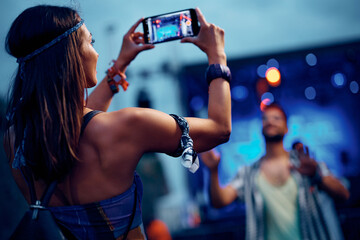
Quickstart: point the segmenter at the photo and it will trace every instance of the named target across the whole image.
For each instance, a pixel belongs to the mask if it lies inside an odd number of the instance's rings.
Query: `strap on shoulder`
[[[102,112],[103,111],[98,110],[94,110],[92,111],[91,111],[84,115],[83,120],[83,122],[81,128],[81,136],[89,122],[93,117]]]

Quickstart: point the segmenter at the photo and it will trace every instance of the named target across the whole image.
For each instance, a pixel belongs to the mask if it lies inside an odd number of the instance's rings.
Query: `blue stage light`
[[[316,96],[316,91],[314,87],[310,86],[311,87],[307,87],[305,90],[305,97],[309,100],[314,100]]]
[[[307,54],[305,59],[308,65],[311,66],[315,66],[317,63],[317,57],[312,53],[308,53],[310,54]]]

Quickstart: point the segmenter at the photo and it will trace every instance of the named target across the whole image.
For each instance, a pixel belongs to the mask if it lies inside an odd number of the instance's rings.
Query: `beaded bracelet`
[[[108,83],[111,90],[114,94],[119,92],[119,87],[117,86],[121,85],[124,91],[126,91],[129,85],[129,84],[126,80],[122,78],[120,74],[121,74],[120,70],[116,69],[115,66],[111,66],[106,72],[108,79]]]
[[[119,88],[115,81],[111,78],[107,78],[109,79],[107,80],[110,88],[113,94],[117,93],[119,92]]]

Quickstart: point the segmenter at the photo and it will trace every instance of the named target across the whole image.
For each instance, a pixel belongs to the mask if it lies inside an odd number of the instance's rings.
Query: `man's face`
[[[264,111],[262,119],[263,125],[262,133],[263,133],[266,142],[275,142],[282,141],[285,134],[286,134],[288,130],[286,121],[285,117],[282,112],[279,109],[275,108],[269,108]]]

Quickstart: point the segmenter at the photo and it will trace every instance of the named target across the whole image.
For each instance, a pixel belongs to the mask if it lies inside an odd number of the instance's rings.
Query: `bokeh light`
[[[272,104],[270,103],[274,102],[274,97],[272,93],[270,92],[265,92],[261,97],[261,101],[265,101],[263,100],[267,99],[271,102],[266,103],[268,104]]]
[[[267,92],[269,88],[269,84],[268,84],[266,79],[265,78],[261,78],[260,80],[259,78],[256,84],[256,89],[257,95],[258,97],[262,96],[265,92]]]
[[[351,92],[355,94],[359,92],[359,84],[355,81],[353,81],[351,82],[349,87]]]
[[[236,86],[232,88],[231,93],[233,99],[238,101],[242,101],[246,99],[247,98],[249,93],[247,88],[244,86],[239,86],[241,85],[237,86]]]
[[[272,67],[279,68],[279,64],[277,60],[273,58],[272,58],[268,60],[267,63],[267,67],[270,67],[268,68]]]
[[[305,97],[309,100],[314,100],[316,96],[316,91],[314,87],[310,86],[306,88],[304,94],[305,92]]]
[[[204,106],[204,99],[203,101],[202,97],[198,96],[194,96],[191,100],[190,103],[190,107],[195,111],[200,111]]]
[[[309,66],[315,66],[317,63],[317,59],[316,55],[312,54],[314,53],[310,53],[308,54],[307,54],[305,59],[306,61]]]
[[[266,72],[266,78],[269,84],[270,85],[274,87],[279,86],[281,82],[281,77],[280,73],[278,69],[274,67],[270,67]]]
[[[344,86],[346,82],[346,78],[344,74],[340,73],[335,73],[331,78],[331,82],[334,87],[339,88]]]
[[[266,72],[268,69],[267,65],[261,64],[263,65],[260,65],[257,69],[257,73],[259,77],[264,78],[265,78],[266,74]]]
[[[265,99],[261,101],[260,108],[261,111],[263,112],[266,106],[270,105],[271,104],[271,100],[269,98],[265,98]]]

